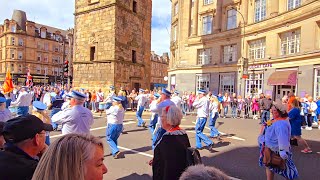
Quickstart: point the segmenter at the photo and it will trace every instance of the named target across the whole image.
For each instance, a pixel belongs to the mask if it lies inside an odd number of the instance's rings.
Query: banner
[[[10,71],[8,68],[6,75],[5,81],[3,85],[3,90],[4,94],[12,92],[14,88],[13,85],[12,77],[11,76]]]
[[[32,77],[30,73],[30,70],[28,70],[27,75],[26,86],[29,87],[33,86]]]

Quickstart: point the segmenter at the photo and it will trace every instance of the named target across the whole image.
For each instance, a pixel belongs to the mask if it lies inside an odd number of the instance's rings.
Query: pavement
[[[223,135],[221,140],[213,139],[215,144],[212,151],[205,150],[200,150],[200,152],[204,165],[209,166],[213,166],[220,169],[235,179],[253,180],[262,179],[266,179],[265,169],[258,165],[259,150],[258,149],[257,138],[260,132],[260,120],[244,119],[218,118],[216,126]],[[105,112],[100,117],[100,113],[94,113],[95,121],[90,132],[94,135],[101,138],[105,146],[105,163],[108,169],[108,173],[104,175],[104,179],[115,180],[147,180],[152,179],[152,168],[147,164],[153,158],[153,152],[151,146],[151,134],[147,128],[137,127],[137,123],[135,113],[130,111],[125,113],[124,132],[120,137],[118,141],[120,149],[123,155],[120,159],[114,159],[110,154],[110,150],[105,138],[106,121]],[[307,180],[318,179],[315,177],[320,177],[320,173],[319,169],[320,163],[320,154],[315,153],[320,151],[320,130],[315,128],[311,131],[303,130],[303,138],[305,138],[314,152],[310,154],[304,154],[300,152],[304,147],[293,147],[293,159],[298,169],[301,180]],[[188,115],[182,119],[181,127],[187,131],[191,146],[195,146],[195,133],[194,129],[196,116]],[[51,135],[51,142],[61,136],[60,132],[53,132]],[[150,112],[144,112],[143,119],[147,121],[147,126],[151,115]],[[205,127],[204,133],[209,135],[209,128]],[[275,179],[284,179],[276,174]]]

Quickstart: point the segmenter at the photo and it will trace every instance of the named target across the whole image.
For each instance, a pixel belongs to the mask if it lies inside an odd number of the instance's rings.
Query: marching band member
[[[17,106],[17,114],[18,116],[23,115],[27,115],[29,111],[29,106],[31,105],[32,99],[32,94],[31,94],[27,92],[27,87],[22,87],[20,90],[20,92],[16,101],[10,103],[12,104],[10,105]]]
[[[139,95],[134,99],[138,101],[136,116],[138,121],[138,125],[136,126],[141,127],[145,127],[146,122],[142,119],[142,115],[145,107],[145,105],[147,101],[147,97],[144,93],[145,90],[141,89],[139,89]]]
[[[49,116],[45,110],[47,109],[47,105],[46,105],[43,103],[39,101],[35,101],[34,100],[33,105],[32,115],[34,115],[39,118],[39,119],[43,121],[43,123],[50,124],[51,124],[51,120]],[[49,132],[48,130],[46,133],[46,138],[45,143],[48,145],[50,145],[50,141]]]
[[[6,98],[2,97],[0,97],[0,122],[5,122],[12,118],[12,115],[9,109],[6,108]]]
[[[120,157],[120,152],[117,146],[117,141],[123,129],[123,125],[124,115],[125,112],[123,107],[122,106],[121,101],[122,99],[117,97],[113,97],[113,99],[112,106],[106,111],[107,117],[107,122],[106,137],[108,145],[110,146],[111,152],[114,158],[117,159]]]

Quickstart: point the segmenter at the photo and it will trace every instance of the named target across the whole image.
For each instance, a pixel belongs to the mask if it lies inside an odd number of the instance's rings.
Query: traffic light
[[[67,73],[68,71],[69,66],[69,62],[66,60],[64,63],[64,65],[63,72]]]

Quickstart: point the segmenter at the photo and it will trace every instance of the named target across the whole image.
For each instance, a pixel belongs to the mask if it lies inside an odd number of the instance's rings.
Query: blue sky
[[[0,24],[3,24],[4,19],[11,19],[13,10],[16,9],[22,10],[26,12],[28,20],[34,21],[38,23],[46,25],[63,29],[67,29],[74,26],[74,18],[73,14],[74,10],[74,0],[0,0]],[[152,46],[151,50],[155,51],[156,53],[161,55],[164,52],[169,52],[170,40],[170,28],[171,4],[170,0],[153,0],[153,6],[152,29],[152,40],[151,44]]]

